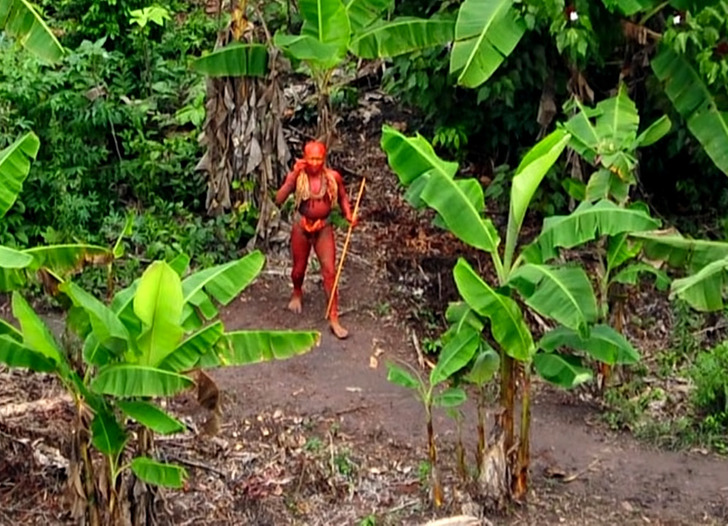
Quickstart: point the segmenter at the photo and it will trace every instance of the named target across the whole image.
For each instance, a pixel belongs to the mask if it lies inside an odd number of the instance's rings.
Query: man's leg
[[[293,265],[291,275],[293,286],[293,292],[288,307],[292,311],[296,313],[300,313],[302,309],[302,287],[308,262],[311,246],[311,242],[301,226],[297,221],[293,224],[291,236],[291,250]]]
[[[324,288],[326,292],[327,302],[331,296],[331,293],[333,289],[336,269],[335,264],[335,254],[336,250],[332,225],[328,225],[317,234],[314,243],[314,249],[319,260]],[[345,339],[348,335],[348,331],[340,325],[338,317],[338,292],[335,292],[329,316],[329,321],[332,332],[340,339]]]

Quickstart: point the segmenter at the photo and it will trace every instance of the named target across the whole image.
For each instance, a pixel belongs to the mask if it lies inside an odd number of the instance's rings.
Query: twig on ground
[[[203,463],[192,460],[174,456],[170,456],[169,459],[175,462],[189,466],[205,470],[216,474],[220,476],[221,478],[226,479],[228,478],[226,473],[208,464]]]
[[[601,458],[595,458],[585,469],[576,472],[562,479],[562,482],[569,483],[575,480],[579,477],[592,470],[593,467],[601,461]]]

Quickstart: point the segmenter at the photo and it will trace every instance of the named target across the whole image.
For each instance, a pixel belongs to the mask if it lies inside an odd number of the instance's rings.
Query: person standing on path
[[[312,246],[320,263],[323,285],[329,301],[334,287],[336,248],[334,238],[333,227],[328,221],[332,208],[337,202],[345,218],[354,227],[358,221],[353,217],[350,204],[343,179],[338,171],[326,167],[326,147],[322,142],[312,141],[305,145],[303,159],[297,159],[291,172],[287,175],[283,184],[277,192],[275,201],[277,206],[281,206],[290,195],[294,193],[295,207],[301,219],[294,221],[291,234],[291,250],[293,265],[291,276],[293,284],[293,292],[287,308],[295,313],[300,313],[302,309],[303,283]],[[334,290],[334,295],[331,305],[329,320],[331,330],[338,339],[345,339],[349,332],[340,324],[338,316],[338,292]]]

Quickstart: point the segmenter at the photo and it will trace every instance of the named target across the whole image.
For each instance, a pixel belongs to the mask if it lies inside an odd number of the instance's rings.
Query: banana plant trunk
[[[282,119],[286,106],[277,71],[278,52],[271,48],[269,55],[269,75],[263,79],[248,77],[216,77],[207,79],[206,118],[201,143],[207,150],[195,169],[207,174],[206,206],[208,214],[217,215],[232,210],[241,210],[245,207],[251,207],[259,213],[255,233],[250,242],[251,247],[259,239],[267,240],[277,227],[275,206],[270,197],[270,189],[278,187],[286,173],[291,154],[284,137]],[[247,30],[250,24],[244,15],[245,5],[233,5],[230,25],[218,35],[215,50],[242,38],[252,42],[252,32]]]

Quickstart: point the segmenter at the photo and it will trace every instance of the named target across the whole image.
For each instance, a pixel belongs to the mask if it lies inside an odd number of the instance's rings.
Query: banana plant
[[[611,363],[634,363],[639,357],[635,349],[611,327],[598,324],[598,308],[592,285],[584,269],[574,264],[547,264],[532,255],[541,252],[532,245],[517,253],[520,232],[528,206],[542,179],[573,138],[565,129],[557,129],[537,144],[524,156],[513,177],[505,244],[501,250],[501,238],[491,219],[484,215],[483,190],[476,179],[456,179],[457,164],[441,160],[422,136],[408,137],[386,125],[382,133],[382,148],[387,153],[389,164],[407,190],[406,198],[417,208],[428,207],[436,212],[435,224],[443,226],[464,243],[489,254],[495,270],[495,283],[491,286],[462,257],[452,271],[458,291],[468,308],[467,312],[482,322],[481,337],[494,344],[500,354],[501,404],[504,410],[494,434],[501,453],[484,455],[478,471],[489,476],[480,478],[481,490],[496,503],[501,505],[509,495],[520,499],[525,493],[528,484],[531,368],[548,381],[563,387],[572,387],[591,379],[591,372],[582,366],[579,356],[557,352],[566,343],[536,342],[525,320],[522,305],[532,312],[551,320],[564,332],[574,336],[568,347]],[[545,223],[537,246],[556,251],[566,232],[571,232],[581,244],[594,240],[601,234],[617,235],[636,230],[653,230],[656,223],[641,209],[624,216],[617,204],[602,200],[594,204],[587,202],[569,222]],[[514,429],[516,392],[519,384],[521,397],[521,428],[517,442]],[[604,339],[611,341],[611,347],[604,351]],[[486,445],[481,449],[490,451],[493,446]],[[508,458],[507,465],[498,459]]]
[[[478,357],[467,378],[478,386],[483,387],[495,373],[495,369],[492,365],[495,358],[497,364],[497,354],[481,341],[479,336],[482,326],[482,322],[464,313],[461,319],[453,320],[453,330],[443,335],[442,340],[444,345],[437,364],[428,377],[424,377],[415,369],[410,366],[406,369],[393,363],[388,363],[388,380],[397,385],[413,390],[423,405],[425,412],[429,462],[431,467],[431,498],[435,508],[443,505],[443,491],[439,472],[437,448],[433,423],[433,408],[453,409],[462,404],[466,399],[465,391],[459,386],[445,386],[452,377],[468,365],[477,353]],[[454,306],[452,316],[462,315],[462,309]]]
[[[48,63],[58,62],[66,51],[29,1],[25,0],[0,0],[0,30],[4,31],[7,35],[17,40],[19,44],[42,60]]]
[[[108,306],[69,280],[58,287],[73,303],[67,317],[68,326],[80,337],[80,351],[61,345],[19,292],[13,292],[12,309],[20,328],[4,320],[0,326],[0,362],[10,366],[55,374],[72,396],[76,410],[72,475],[73,488],[83,488],[79,496],[86,505],[85,515],[90,524],[98,525],[116,520],[133,499],[139,499],[139,488],[131,489],[128,471],[144,483],[174,488],[182,487],[187,474],[183,467],[160,460],[153,451],[153,433],[170,434],[184,431],[187,427],[159,406],[158,400],[170,398],[195,385],[195,372],[214,367],[251,364],[274,359],[285,359],[306,352],[319,342],[318,332],[253,330],[227,331],[217,316],[216,303],[227,305],[258,275],[264,263],[262,254],[256,251],[239,260],[196,272],[183,278],[189,258],[181,257],[172,262],[156,261],[129,288],[119,291]],[[108,499],[93,482],[99,474],[107,479]],[[89,448],[99,451],[105,461],[99,463]]]
[[[336,68],[342,65],[348,53],[363,59],[391,57],[418,50],[445,44],[452,41],[454,25],[451,20],[438,18],[426,19],[411,17],[401,17],[386,21],[383,13],[394,6],[391,0],[300,0],[300,11],[303,21],[300,34],[295,35],[279,32],[275,34],[274,44],[295,60],[306,63],[311,72],[317,91],[319,135],[327,138],[332,131],[332,121],[328,99],[332,76]]]

